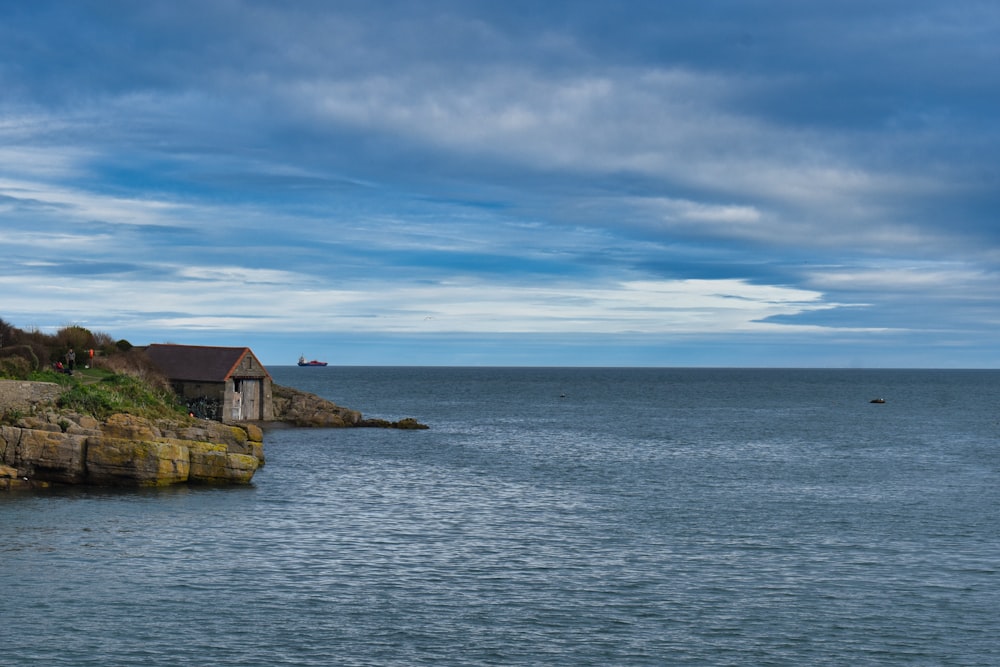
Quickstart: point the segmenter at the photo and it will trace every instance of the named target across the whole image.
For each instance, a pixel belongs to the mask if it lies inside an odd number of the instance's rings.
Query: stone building
[[[169,380],[176,392],[198,416],[213,418],[224,422],[255,421],[269,421],[274,419],[273,384],[271,376],[249,348],[153,344],[145,348],[145,353]]]

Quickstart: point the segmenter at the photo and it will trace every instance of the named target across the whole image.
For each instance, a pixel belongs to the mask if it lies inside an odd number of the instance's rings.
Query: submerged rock
[[[382,419],[363,419],[356,425],[360,427],[391,428],[405,430],[419,430],[428,429],[429,427],[419,422],[413,418],[405,418],[398,421],[393,421]]]
[[[0,491],[9,491],[35,488],[36,485],[26,478],[19,475],[19,471],[15,468],[10,466],[0,464]]]

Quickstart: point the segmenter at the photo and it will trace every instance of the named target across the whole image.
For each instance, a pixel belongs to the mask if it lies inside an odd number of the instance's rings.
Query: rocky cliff
[[[101,423],[90,416],[51,412],[19,419],[14,425],[0,425],[0,489],[42,485],[53,482],[77,484],[101,484],[143,486],[163,486],[181,483],[228,484],[247,484],[264,460],[262,431],[254,425],[230,426],[204,420],[189,424],[166,421],[152,421],[126,414],[116,414]]]

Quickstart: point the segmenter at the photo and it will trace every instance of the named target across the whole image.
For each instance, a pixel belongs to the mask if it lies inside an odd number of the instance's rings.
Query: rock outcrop
[[[362,419],[362,413],[345,408],[311,393],[274,384],[273,389],[274,415],[276,420],[297,426],[316,427],[345,427],[356,426]]]
[[[18,489],[24,489],[33,488],[37,485],[33,483],[27,478],[19,476],[17,469],[10,466],[0,464],[0,491],[6,491]]]
[[[405,430],[419,430],[428,429],[429,427],[419,422],[413,418],[405,418],[397,421],[393,421],[381,419],[363,419],[355,425],[359,427],[390,428]]]
[[[221,484],[247,484],[264,461],[263,432],[256,423],[232,425],[206,419],[151,420],[124,413],[114,414],[103,420],[53,407],[63,388],[50,383],[0,381],[0,490],[38,487],[54,483],[159,486],[186,483]],[[364,418],[360,412],[344,408],[313,394],[274,384],[273,391],[275,419],[299,427],[368,427],[410,429],[428,428],[411,417],[397,421]]]
[[[311,393],[273,384],[274,415],[276,420],[296,426],[305,427],[360,427],[393,428],[409,430],[425,429],[429,428],[411,417],[395,421],[380,419],[365,419],[360,412],[339,406],[335,403]]]
[[[49,411],[18,419],[13,425],[0,425],[0,489],[43,483],[100,484],[142,486],[162,486],[183,483],[224,484],[247,484],[263,461],[263,432],[254,425],[234,426],[202,420],[195,422],[152,421],[127,414],[116,414],[101,422],[89,416]]]

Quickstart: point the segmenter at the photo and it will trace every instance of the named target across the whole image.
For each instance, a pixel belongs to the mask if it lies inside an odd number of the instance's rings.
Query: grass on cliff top
[[[72,376],[50,372],[36,374],[46,376],[32,379],[56,382],[69,387],[57,401],[60,408],[103,419],[115,413],[127,413],[152,419],[185,417],[187,412],[177,401],[175,395],[170,391],[153,388],[141,380],[128,375],[110,373],[98,370],[89,370]]]

